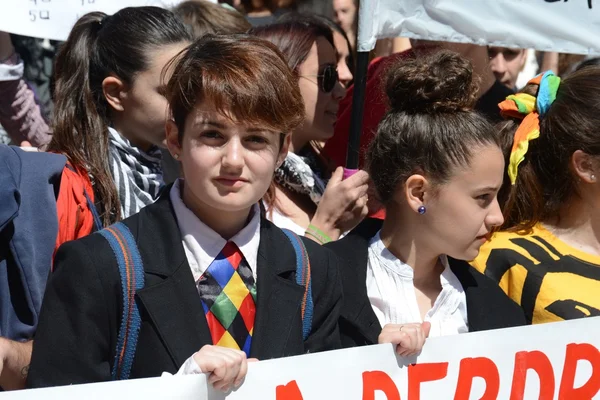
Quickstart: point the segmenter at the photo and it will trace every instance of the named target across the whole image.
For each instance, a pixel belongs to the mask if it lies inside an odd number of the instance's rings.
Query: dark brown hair
[[[324,37],[335,49],[332,30],[326,25],[318,21],[299,19],[297,20],[288,20],[269,25],[262,26],[251,29],[249,33],[253,35],[269,41],[275,45],[286,57],[289,67],[296,73],[300,65],[306,60],[313,45],[319,37]]]
[[[348,47],[349,53],[345,61],[351,73],[354,75],[355,69],[354,52],[351,44],[345,31],[336,23],[332,20],[324,16],[310,13],[302,13],[290,12],[283,15],[278,21],[280,22],[295,21],[303,22],[310,24],[320,24],[329,27],[332,33],[338,32],[343,37]]]
[[[55,66],[55,105],[52,124],[53,134],[48,150],[65,154],[74,167],[86,171],[92,178],[97,203],[101,204],[101,219],[106,226],[121,218],[119,198],[109,168],[109,140],[110,110],[103,93],[102,81],[112,73],[127,83],[132,83],[137,73],[148,69],[151,61],[147,55],[149,51],[162,46],[192,40],[182,22],[170,11],[156,7],[132,7],[123,9],[111,16],[98,12],[88,13],[78,20],[58,54]]]
[[[234,119],[253,125],[260,126],[275,132],[288,133],[294,130],[304,119],[304,105],[296,79],[287,65],[283,56],[274,45],[264,40],[246,35],[233,35],[229,36],[205,35],[173,60],[173,73],[167,85],[167,96],[172,116],[182,136],[186,119],[198,103],[206,100],[213,104],[216,110],[225,115],[231,114]]]
[[[529,148],[524,160],[519,167],[516,183],[512,188],[510,197],[505,210],[505,223],[503,227],[516,231],[527,232],[540,221],[559,216],[559,211],[572,197],[578,195],[576,181],[570,165],[573,153],[578,149],[590,155],[600,155],[600,137],[598,133],[600,118],[596,105],[600,103],[600,67],[590,66],[574,72],[562,81],[558,89],[556,99],[547,112],[540,120],[540,137],[529,142]]]
[[[468,60],[451,51],[441,51],[413,60],[400,60],[391,65],[387,73],[385,90],[389,101],[390,109],[379,125],[377,134],[369,147],[367,158],[367,167],[380,200],[384,205],[390,203],[399,184],[403,184],[409,176],[415,173],[423,173],[436,184],[447,182],[455,166],[468,166],[475,147],[491,144],[500,146],[499,137],[486,119],[471,109],[476,99],[477,85],[473,80],[472,64]]]
[[[190,28],[194,37],[198,38],[206,34],[228,34],[245,33],[252,27],[243,15],[238,12],[210,2],[205,0],[189,0],[181,3],[174,8],[173,12],[182,19],[185,24]]]

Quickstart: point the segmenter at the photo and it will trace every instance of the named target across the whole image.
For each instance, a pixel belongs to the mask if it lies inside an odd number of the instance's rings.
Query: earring
[[[425,214],[426,212],[426,207],[424,206],[420,206],[418,209],[418,213],[421,215]]]
[[[594,181],[596,180],[596,178],[594,174],[591,175],[591,180]]]
[[[173,158],[176,160],[180,159],[179,158],[179,154],[173,154]]]

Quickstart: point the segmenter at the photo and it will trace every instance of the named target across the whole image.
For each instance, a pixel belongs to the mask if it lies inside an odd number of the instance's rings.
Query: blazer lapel
[[[368,246],[369,240],[373,235],[369,236],[371,232],[369,232],[364,235],[352,234],[348,236],[340,241],[340,247],[343,251],[336,251],[340,260],[340,266],[342,279],[342,283],[344,288],[344,301],[341,313],[341,318],[345,319],[353,328],[365,338],[365,344],[376,344],[382,329],[369,301],[366,286],[366,277],[368,261]]]
[[[263,218],[261,222],[261,236],[257,264],[257,298],[255,322],[251,348],[251,356],[262,360],[272,358],[281,357],[298,351],[290,348],[291,344],[288,339],[293,329],[299,329],[298,323],[301,313],[300,309],[304,288],[293,281],[296,264],[295,254],[292,246],[285,234],[277,229],[273,224]]]
[[[350,342],[356,345],[363,345],[376,344],[381,330],[381,326],[373,310],[369,300],[366,285],[366,278],[368,263],[368,248],[370,240],[382,227],[383,220],[370,218],[366,219],[344,238],[330,243],[325,246],[334,251],[338,258],[344,291],[344,300],[341,312],[340,330],[342,335],[342,342],[346,347],[350,343],[344,343],[346,337],[351,337]]]
[[[154,325],[167,349],[178,368],[194,353],[204,345],[213,343],[191,270],[183,248],[181,235],[169,197],[168,187],[157,202],[141,211],[138,227],[138,245],[145,264],[146,280],[144,288],[137,292],[137,296]]]
[[[467,304],[469,331],[477,331],[482,330],[482,324],[484,324],[488,317],[488,310],[481,306],[486,304],[489,300],[486,294],[478,284],[477,280],[471,275],[471,266],[465,261],[448,258],[452,272],[457,276],[464,290]]]

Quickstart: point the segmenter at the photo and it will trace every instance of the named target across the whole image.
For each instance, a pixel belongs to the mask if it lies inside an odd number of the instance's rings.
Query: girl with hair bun
[[[505,223],[483,247],[473,265],[495,281],[514,300],[521,305],[528,323],[544,323],[584,317],[600,316],[600,242],[598,233],[600,216],[600,140],[598,133],[600,119],[596,106],[600,101],[600,67],[590,66],[576,71],[563,80],[548,72],[531,80],[523,93],[508,97],[499,107],[509,119],[505,125],[505,132],[510,136],[512,148],[508,158],[508,187],[504,209]]]
[[[471,62],[455,53],[442,51],[417,60],[399,62],[389,68],[385,88],[390,107],[367,154],[367,167],[380,201],[384,204],[387,212],[385,221],[367,220],[345,238],[327,245],[341,259],[344,296],[340,325],[343,346],[348,347],[386,342],[396,343],[398,354],[408,356],[420,351],[426,337],[448,335],[520,325],[526,323],[522,311],[493,282],[463,261],[474,259],[491,231],[504,222],[496,196],[503,182],[504,160],[499,137],[485,118],[472,110],[478,88],[473,79]]]

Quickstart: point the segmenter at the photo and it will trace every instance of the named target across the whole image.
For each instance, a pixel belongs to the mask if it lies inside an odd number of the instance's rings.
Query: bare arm
[[[559,53],[555,52],[546,52],[543,54],[542,63],[540,68],[540,72],[544,72],[550,70],[552,70],[554,74],[558,75],[559,71]]]
[[[2,62],[6,60],[13,54],[14,50],[10,36],[8,33],[0,31],[0,62]]]
[[[22,63],[15,53],[9,33],[0,31],[0,122],[15,144],[19,144],[26,141],[37,147],[47,144],[51,138],[49,126],[43,117],[39,106],[36,102],[34,93],[22,78]]]
[[[4,338],[0,338],[0,352],[1,356],[0,363],[0,387],[5,390],[11,390],[24,389],[31,358],[32,346],[33,341],[23,342],[16,342]]]

